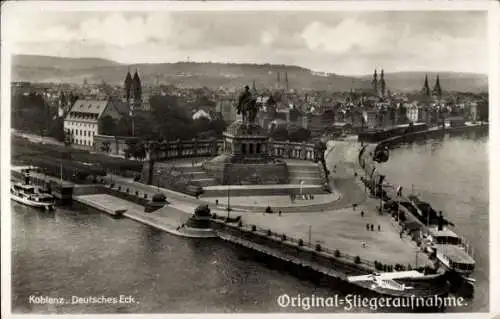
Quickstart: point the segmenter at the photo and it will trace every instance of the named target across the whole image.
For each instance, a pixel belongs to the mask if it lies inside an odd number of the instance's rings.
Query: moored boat
[[[468,244],[449,227],[453,226],[453,223],[445,219],[442,212],[437,213],[429,204],[420,200],[414,195],[408,196],[409,202],[413,207],[413,209],[408,209],[425,227],[422,228],[422,246],[428,253],[433,254],[444,268],[456,274],[458,278],[461,278],[469,284],[474,284],[475,280],[469,276],[474,272],[475,262],[472,256],[472,251]]]
[[[18,183],[13,183],[11,186],[11,198],[15,201],[25,205],[45,210],[50,211],[55,209],[55,201],[53,196],[49,194],[41,192],[41,190],[34,185]]]

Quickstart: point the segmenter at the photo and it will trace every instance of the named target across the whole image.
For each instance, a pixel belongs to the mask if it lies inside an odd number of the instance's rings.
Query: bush
[[[336,249],[334,253],[335,258],[336,257],[340,257],[341,255],[340,251],[337,249]]]
[[[299,239],[298,242],[298,246],[303,246],[304,243],[302,239]]]
[[[320,252],[321,250],[322,249],[320,244],[316,244],[315,249],[317,252]]]
[[[281,238],[282,238],[283,242],[284,241],[288,238],[287,237],[284,233]]]
[[[354,261],[356,264],[360,264],[361,262],[361,258],[358,256],[357,255],[354,259]]]
[[[272,234],[271,230],[268,230],[267,233],[268,236],[271,236]]]
[[[256,227],[257,226],[253,225],[251,227],[252,232],[255,232],[256,231]]]
[[[243,225],[241,219],[238,223],[238,227],[240,227],[240,229]]]

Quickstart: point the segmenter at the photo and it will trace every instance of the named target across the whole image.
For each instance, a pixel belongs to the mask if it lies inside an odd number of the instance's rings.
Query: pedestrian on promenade
[[[219,203],[218,199],[215,200],[216,205],[220,204]]]
[[[370,228],[370,226],[367,222],[366,227],[366,229],[369,230]]]
[[[374,230],[374,226],[372,223],[370,226],[370,230],[373,231]]]
[[[364,217],[364,211],[362,209],[361,213],[361,217]]]
[[[353,211],[356,209],[357,205],[358,204],[352,204]]]
[[[282,215],[282,211],[280,209],[278,214],[279,214],[280,217]]]
[[[378,225],[378,231],[381,231],[381,227],[382,226]]]

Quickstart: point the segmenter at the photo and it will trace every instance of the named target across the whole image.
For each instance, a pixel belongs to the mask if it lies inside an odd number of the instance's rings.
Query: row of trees
[[[301,142],[309,140],[311,136],[311,131],[302,127],[292,128],[288,130],[283,127],[277,127],[271,129],[270,137],[276,140],[283,140],[283,141],[287,140],[295,142]]]
[[[34,93],[27,94],[13,94],[11,102],[11,108],[12,128],[22,131],[29,132],[43,136],[49,136],[63,142],[65,137],[64,130],[64,117],[59,117],[58,110],[58,106],[49,104],[42,94]],[[72,105],[78,98],[78,96],[71,94],[61,103],[66,103],[67,100]]]
[[[193,119],[189,108],[183,107],[176,97],[170,96],[152,96],[150,102],[152,111],[148,114],[143,113],[134,115],[133,118],[127,114],[117,121],[110,116],[106,116],[101,119],[100,126],[100,132],[105,135],[122,136],[134,136],[142,139],[169,140],[211,137],[220,137],[225,129],[225,124],[223,120],[219,119],[215,119],[211,120],[203,117],[198,119]],[[134,132],[131,131],[133,126]]]

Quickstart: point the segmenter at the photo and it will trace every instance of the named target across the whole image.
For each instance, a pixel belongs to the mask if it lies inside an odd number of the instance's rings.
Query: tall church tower
[[[285,84],[287,93],[289,91],[289,87],[288,76],[287,72],[285,72]]]
[[[384,77],[384,71],[382,68],[381,72],[379,86],[379,91],[380,89],[379,95],[380,97],[384,97],[386,92],[386,85]]]
[[[129,102],[129,101],[132,97],[132,78],[130,72],[131,71],[128,71],[124,82],[125,96],[126,101]]]
[[[426,73],[424,83],[422,90],[422,93],[426,96],[430,96],[431,94],[429,85],[428,81],[428,77]]]
[[[138,70],[136,69],[134,76],[132,80],[132,95],[134,102],[134,106],[136,106],[140,107],[142,102],[142,88],[141,81],[138,74]]]
[[[435,85],[433,89],[433,94],[439,97],[441,96],[442,92],[442,91],[439,78],[439,74],[437,74]]]
[[[372,81],[371,85],[372,83],[372,89],[375,94],[378,94],[378,77],[376,69],[375,68]]]

